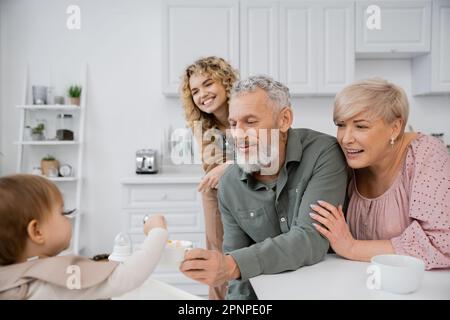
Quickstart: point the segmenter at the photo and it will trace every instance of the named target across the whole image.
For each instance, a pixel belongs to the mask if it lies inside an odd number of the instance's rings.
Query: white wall
[[[3,140],[2,127],[3,129],[2,120],[2,116],[3,96],[2,87],[3,89],[2,82],[2,76],[0,76],[0,174],[0,176],[2,172],[3,156],[2,150]],[[1,22],[3,21],[2,16],[3,16],[2,11],[1,0],[0,3],[0,75],[3,73],[3,58],[2,60],[4,44],[3,43],[4,39],[4,35],[3,34],[4,28],[2,28],[3,23]]]
[[[69,82],[77,80],[80,74],[80,67],[85,60],[89,64],[87,95],[87,118],[85,160],[85,190],[83,198],[86,214],[82,227],[82,240],[88,244],[88,254],[110,252],[115,234],[120,231],[125,222],[121,212],[121,191],[120,180],[133,174],[135,150],[143,147],[160,148],[163,131],[169,127],[184,127],[184,120],[178,99],[164,97],[161,93],[161,1],[134,0],[130,1],[94,0],[0,0],[0,60],[1,80],[0,147],[5,156],[1,159],[0,174],[7,174],[15,171],[17,149],[12,142],[18,139],[19,112],[13,106],[23,102],[24,68],[29,63],[33,83],[51,83],[61,90]],[[425,132],[444,132],[448,143],[450,138],[450,96],[411,98],[411,123],[415,129]],[[294,125],[312,128],[334,135],[335,129],[331,119],[333,98],[294,98],[295,114]],[[356,66],[356,79],[372,76],[383,76],[404,87],[410,93],[411,65],[410,60],[360,60]],[[78,4],[82,10],[82,29],[78,31],[68,31],[65,26],[67,16],[65,11],[68,4]]]
[[[412,126],[414,130],[429,134],[432,133],[443,133],[447,144],[450,144],[450,94],[443,96],[435,96],[413,97],[411,94],[411,60],[407,59],[381,59],[377,60],[357,60],[355,68],[355,80],[378,76],[382,77],[392,82],[401,86],[407,93],[410,105],[410,113],[408,124]],[[334,135],[336,130],[332,120],[333,98],[297,98],[292,101],[295,107],[294,126],[308,127]]]
[[[183,116],[177,99],[165,99],[161,93],[161,2],[141,0],[127,1],[86,0],[82,1],[64,0],[7,0],[0,3],[2,36],[1,67],[2,86],[1,109],[3,121],[0,126],[4,157],[1,167],[1,174],[14,173],[16,166],[16,146],[12,143],[18,139],[19,113],[14,106],[23,102],[24,68],[28,61],[30,67],[32,82],[45,84],[62,72],[67,81],[63,84],[79,79],[81,65],[86,60],[89,65],[87,95],[85,166],[84,171],[86,177],[83,197],[86,211],[82,237],[89,245],[89,253],[109,252],[115,235],[124,224],[125,216],[121,216],[121,198],[120,179],[132,174],[134,169],[134,154],[136,149],[146,147],[159,149],[163,131],[170,124],[183,127]],[[66,6],[75,3],[81,6],[81,31],[67,31],[66,26]]]

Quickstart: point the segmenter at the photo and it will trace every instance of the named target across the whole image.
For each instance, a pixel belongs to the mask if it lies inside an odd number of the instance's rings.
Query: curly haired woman
[[[228,118],[229,107],[228,103],[231,89],[233,84],[238,78],[237,72],[222,58],[212,56],[197,60],[186,68],[183,74],[181,84],[181,98],[184,109],[187,125],[194,131],[194,135],[200,147],[203,167],[205,174],[197,189],[202,193],[202,198],[205,220],[206,246],[210,249],[222,251],[223,229],[217,199],[217,188],[219,180],[234,157],[232,143],[227,144],[226,131],[229,127]],[[209,287],[209,299],[223,299],[226,292],[226,284],[218,287]]]

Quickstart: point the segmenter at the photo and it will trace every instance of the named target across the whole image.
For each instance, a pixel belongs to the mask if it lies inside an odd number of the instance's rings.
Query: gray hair
[[[233,96],[248,92],[252,92],[259,88],[263,90],[267,93],[269,99],[275,104],[274,111],[281,111],[282,108],[287,107],[291,107],[290,95],[288,87],[281,83],[275,80],[269,76],[263,75],[258,75],[256,76],[251,76],[245,79],[235,82],[231,90],[231,96]]]

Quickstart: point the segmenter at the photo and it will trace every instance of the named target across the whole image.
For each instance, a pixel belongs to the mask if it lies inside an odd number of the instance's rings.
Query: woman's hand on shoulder
[[[219,165],[208,172],[202,179],[198,186],[197,190],[200,192],[206,192],[210,190],[211,189],[217,189],[218,187],[219,181],[226,169],[230,164],[229,163],[225,163]]]
[[[342,205],[336,207],[331,204],[324,201],[318,201],[318,205],[312,204],[311,208],[314,212],[310,213],[310,217],[321,224],[313,223],[316,230],[329,240],[331,246],[336,253],[345,258],[351,259],[352,255],[352,252],[355,241],[350,231],[348,224],[346,223],[343,210]]]

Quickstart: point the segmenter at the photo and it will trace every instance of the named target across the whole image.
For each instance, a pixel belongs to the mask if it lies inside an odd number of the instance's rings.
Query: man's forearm
[[[279,235],[273,238],[268,238],[262,242],[254,244],[248,247],[235,250],[230,252],[230,254],[238,266],[240,274],[240,280],[247,280],[261,274],[272,274],[282,272],[288,270],[295,270],[302,266],[314,264],[322,260],[328,249],[328,241],[319,235],[320,234],[311,227],[308,229],[295,226],[287,233]]]

